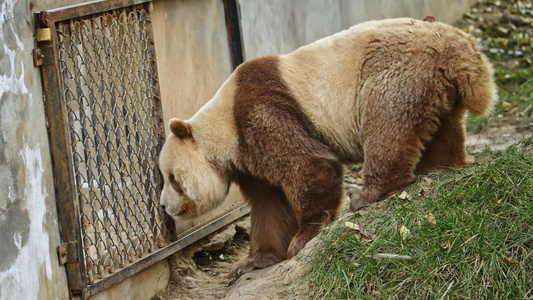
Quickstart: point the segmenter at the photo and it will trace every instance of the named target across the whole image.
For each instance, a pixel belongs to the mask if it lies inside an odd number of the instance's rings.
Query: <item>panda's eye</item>
[[[170,174],[169,177],[169,181],[172,187],[177,193],[181,195],[185,193],[184,192],[182,188],[180,183],[175,180],[175,176],[172,174]]]

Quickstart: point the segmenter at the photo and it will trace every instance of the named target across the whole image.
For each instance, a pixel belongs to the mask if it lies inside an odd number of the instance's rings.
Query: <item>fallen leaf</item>
[[[512,104],[506,101],[503,101],[502,103],[502,107],[504,111],[508,111],[512,106]]]
[[[408,239],[411,235],[411,233],[409,229],[406,226],[402,225],[401,226],[399,232],[402,239],[404,240]]]
[[[371,233],[360,226],[359,225],[352,222],[346,221],[344,225],[345,225],[345,227],[355,230],[359,232],[359,235],[356,236],[357,239],[360,240],[362,239],[365,243],[369,243],[373,242],[374,238],[374,237]]]
[[[521,112],[525,115],[527,115],[532,108],[533,107],[532,104],[529,104],[527,108],[523,110],[525,111]]]
[[[360,226],[359,231],[360,233],[364,242],[369,243],[373,242],[374,236],[368,231],[361,227]]]
[[[427,216],[427,219],[429,223],[432,227],[435,227],[437,223],[435,218],[433,214],[430,211]]]
[[[506,261],[512,264],[519,264],[519,261],[511,257],[506,257]]]
[[[467,154],[465,158],[466,163],[469,164],[474,164],[475,162],[475,157],[473,155],[469,154]]]
[[[496,26],[496,28],[495,29],[500,33],[504,35],[508,34],[509,30],[505,28],[500,26]]]
[[[406,191],[403,191],[398,197],[398,198],[403,200],[408,199],[409,201],[411,197],[410,197]]]
[[[346,227],[354,230],[359,230],[359,225],[352,222],[346,221],[345,224]]]
[[[453,242],[455,238],[454,237],[450,237],[448,240],[441,244],[441,247],[445,249],[450,249]]]

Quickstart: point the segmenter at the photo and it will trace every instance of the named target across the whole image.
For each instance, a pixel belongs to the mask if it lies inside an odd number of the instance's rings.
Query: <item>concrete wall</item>
[[[154,10],[152,15],[156,53],[159,62],[158,69],[163,106],[164,119],[169,120],[173,117],[185,119],[190,118],[207,100],[211,98],[232,71],[225,25],[223,1],[219,0],[163,0],[154,2]]]
[[[58,262],[56,248],[61,242],[58,227],[50,150],[46,128],[40,70],[33,66],[31,51],[35,47],[33,13],[88,1],[82,0],[0,0],[0,299],[68,299],[68,294],[65,270]],[[221,16],[221,0],[156,0],[154,6],[154,26],[164,108],[165,122],[171,117],[188,118],[213,95],[231,71],[223,18]],[[433,14],[439,20],[453,22],[474,0],[315,0],[274,0],[270,1],[241,0],[241,9],[244,44],[247,58],[268,54],[287,53],[302,45],[341,30],[364,20],[389,17],[408,16],[418,18]],[[146,287],[151,277],[143,273],[115,288],[123,298],[148,298],[149,294],[139,294],[133,287]],[[164,262],[147,271],[153,274],[168,274],[168,266]],[[106,298],[104,293],[98,298]]]
[[[310,1],[306,0],[273,0],[269,1],[253,0],[241,0],[240,4],[241,8],[242,28],[246,58],[247,59],[270,54],[280,54],[290,52],[301,46],[348,28],[355,24],[370,20],[387,18],[406,17],[421,19],[429,15],[436,17],[438,21],[452,23],[461,18],[462,14],[477,0],[319,0]]]

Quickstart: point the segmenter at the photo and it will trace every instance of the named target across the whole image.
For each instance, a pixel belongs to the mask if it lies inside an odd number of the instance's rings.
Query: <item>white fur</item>
[[[227,194],[230,182],[228,178],[222,178],[213,168],[212,163],[217,164],[223,168],[227,168],[230,162],[235,160],[235,156],[237,152],[238,141],[237,132],[233,116],[233,94],[235,90],[234,76],[232,75],[223,85],[212,99],[205,105],[188,121],[191,125],[195,142],[181,140],[172,134],[168,136],[160,155],[160,168],[163,174],[165,182],[161,197],[161,204],[165,206],[167,213],[175,218],[192,218],[202,214],[219,205],[223,202]],[[172,187],[169,181],[169,174],[174,175],[176,181],[180,183],[184,191],[183,195],[178,194]],[[192,209],[185,213],[182,212],[182,204],[185,200]]]
[[[196,146],[189,141],[183,141],[171,134],[167,139],[160,156],[160,168],[164,178],[164,187],[161,196],[161,205],[164,205],[167,213],[175,218],[179,218],[190,219],[202,214],[221,204],[225,198],[230,184],[229,180],[218,175],[213,168],[211,164],[201,152],[197,151]],[[183,194],[179,194],[171,185],[169,178],[170,174],[174,174],[175,180],[179,182],[183,190]],[[184,200],[190,209],[185,212],[181,210]]]
[[[214,161],[226,167],[228,162],[235,161],[235,156],[237,152],[238,140],[238,136],[233,114],[234,104],[233,98],[236,87],[235,84],[234,74],[232,74],[229,79],[225,82],[212,99],[205,105],[188,121],[191,125],[193,129],[193,135],[198,144],[198,151],[201,151],[210,160]]]
[[[375,27],[374,22],[366,22],[364,28],[360,25],[324,38],[314,43],[304,46],[289,54],[280,56],[282,76],[306,113],[317,128],[336,150],[344,161],[354,162],[361,161],[363,157],[362,143],[360,124],[355,122],[361,118],[354,118],[353,112],[362,111],[361,102],[355,101],[357,96],[360,73],[362,66],[364,54],[364,46],[357,47],[357,45],[365,45],[368,37],[368,32]]]

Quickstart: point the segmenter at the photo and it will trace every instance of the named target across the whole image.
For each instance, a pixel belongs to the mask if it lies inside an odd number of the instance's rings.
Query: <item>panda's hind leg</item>
[[[450,168],[467,166],[465,147],[465,132],[464,123],[465,107],[458,107],[453,109],[450,113],[442,117],[439,128],[427,145],[417,166],[416,172],[420,174],[427,174],[431,171],[441,169],[445,170]]]
[[[338,208],[341,202],[343,194],[342,166],[338,160],[334,158],[314,157],[309,157],[306,163],[302,162],[298,172],[293,172],[293,179],[298,183],[291,183],[287,189],[287,196],[292,205],[298,220],[299,226],[299,230],[292,240],[288,250],[288,258],[296,255],[310,240],[316,236],[323,225],[329,223],[336,217]]]

